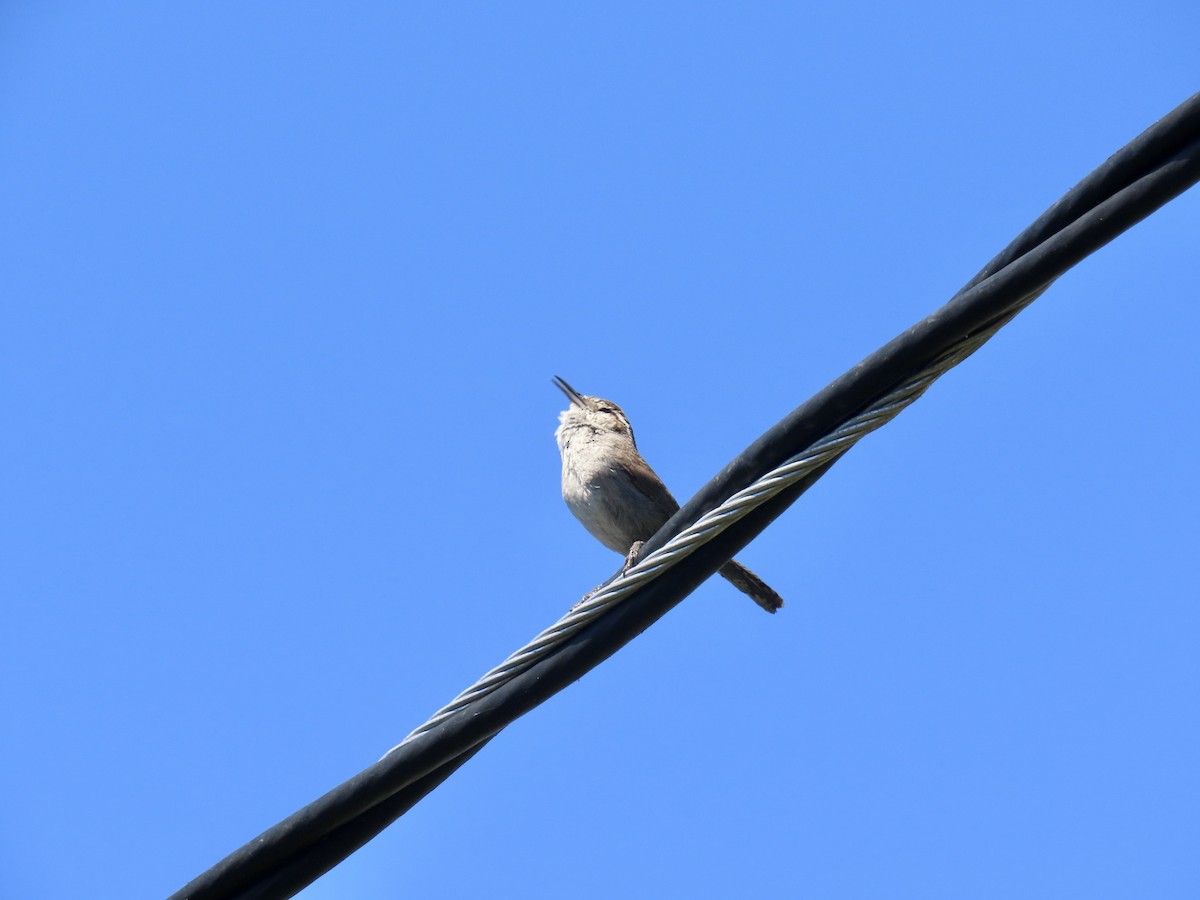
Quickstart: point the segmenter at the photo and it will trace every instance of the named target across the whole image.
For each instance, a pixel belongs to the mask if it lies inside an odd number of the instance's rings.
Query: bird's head
[[[577,434],[589,441],[600,435],[627,437],[630,442],[634,442],[632,428],[626,415],[618,405],[606,399],[581,394],[559,376],[555,376],[553,382],[567,397],[570,402],[566,410],[561,412],[556,437],[561,449]]]

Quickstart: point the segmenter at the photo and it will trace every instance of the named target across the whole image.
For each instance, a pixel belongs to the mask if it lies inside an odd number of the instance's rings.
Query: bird
[[[579,393],[558,375],[552,381],[570,400],[567,409],[561,412],[555,435],[562,461],[562,496],[569,509],[588,531],[606,547],[626,557],[626,569],[635,562],[642,543],[651,537],[679,508],[678,502],[638,451],[629,419],[621,408],[612,401]],[[718,573],[772,615],[784,605],[781,597],[749,569],[732,560],[719,568]]]

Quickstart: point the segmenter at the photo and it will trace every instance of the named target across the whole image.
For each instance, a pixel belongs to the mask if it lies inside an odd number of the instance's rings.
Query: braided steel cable
[[[424,734],[513,679],[649,581],[655,579],[761,505],[826,464],[837,459],[868,434],[888,423],[914,402],[945,372],[962,362],[1049,287],[1048,283],[1023,300],[1018,307],[983,331],[967,337],[925,369],[884,396],[831,433],[766,474],[707,513],[660,548],[651,553],[584,598],[566,614],[454,698],[388,752],[392,752],[419,735]]]

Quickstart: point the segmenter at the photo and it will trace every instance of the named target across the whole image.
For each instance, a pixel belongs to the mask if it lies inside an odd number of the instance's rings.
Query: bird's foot
[[[599,585],[581,597],[570,609],[572,612],[582,605],[602,588],[605,585]]]
[[[629,550],[622,568],[622,575],[637,563],[639,558],[641,549],[644,543],[643,541],[636,541]]]

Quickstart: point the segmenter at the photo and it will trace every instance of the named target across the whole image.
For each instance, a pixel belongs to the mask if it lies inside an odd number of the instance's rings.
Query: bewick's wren
[[[555,435],[562,458],[562,496],[573,514],[601,544],[627,557],[627,566],[635,562],[642,543],[651,537],[679,508],[678,502],[638,452],[629,420],[619,406],[607,400],[580,394],[557,375],[553,383],[565,393],[571,403],[560,415]],[[783,599],[752,572],[735,561],[727,562],[717,572],[768,612],[773,613],[783,605]]]

